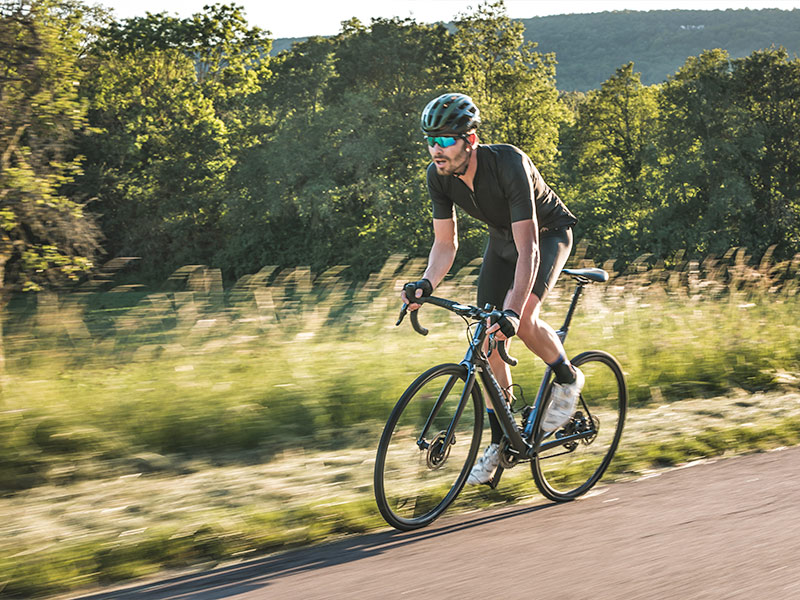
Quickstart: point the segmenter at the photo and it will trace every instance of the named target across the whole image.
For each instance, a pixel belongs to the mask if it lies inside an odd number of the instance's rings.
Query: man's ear
[[[478,143],[478,137],[476,133],[472,133],[467,135],[467,141],[469,144],[473,149],[477,147]]]

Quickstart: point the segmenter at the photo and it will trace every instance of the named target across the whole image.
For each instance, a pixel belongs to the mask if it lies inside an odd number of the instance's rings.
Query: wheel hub
[[[450,444],[445,447],[446,431],[440,431],[431,441],[428,447],[426,459],[427,465],[429,469],[434,470],[441,468],[446,462],[450,452],[451,447],[455,444],[456,440],[454,435]]]
[[[590,432],[592,434],[582,438],[581,442],[589,446],[596,438],[599,428],[599,419],[594,416],[586,416],[579,410],[574,416],[571,425],[572,433],[578,433],[578,434]]]

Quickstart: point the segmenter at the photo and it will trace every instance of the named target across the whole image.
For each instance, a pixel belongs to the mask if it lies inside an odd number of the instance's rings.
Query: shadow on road
[[[76,597],[75,600],[162,600],[182,598],[193,598],[205,600],[220,600],[254,590],[267,588],[272,580],[281,577],[357,561],[376,556],[395,548],[409,546],[421,541],[442,537],[455,532],[484,526],[507,519],[536,512],[555,505],[544,504],[515,508],[504,512],[470,518],[461,517],[458,521],[411,532],[386,531],[349,538],[308,548],[285,552],[200,573],[179,576],[174,578]]]

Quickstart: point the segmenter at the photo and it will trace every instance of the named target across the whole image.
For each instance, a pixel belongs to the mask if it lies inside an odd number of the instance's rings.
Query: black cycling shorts
[[[513,285],[518,252],[513,241],[490,235],[478,280],[478,306],[483,308],[486,303],[490,303],[499,309],[503,309],[506,295]],[[531,292],[543,300],[548,292],[555,285],[571,251],[573,239],[571,227],[541,231],[539,235],[540,262]]]

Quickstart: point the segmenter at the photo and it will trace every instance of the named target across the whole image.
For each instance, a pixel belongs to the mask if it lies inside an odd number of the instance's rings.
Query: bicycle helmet
[[[421,130],[427,135],[435,136],[440,135],[461,135],[477,127],[480,123],[480,111],[469,96],[458,93],[446,93],[429,102],[423,111],[421,119]]]

